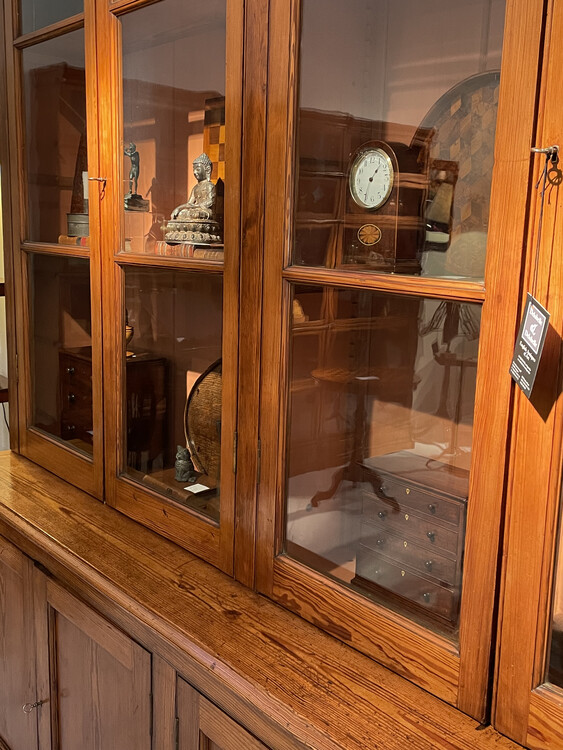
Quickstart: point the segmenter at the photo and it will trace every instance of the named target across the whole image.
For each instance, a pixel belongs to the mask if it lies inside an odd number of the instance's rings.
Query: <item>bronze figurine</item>
[[[170,244],[182,243],[203,244],[213,244],[222,242],[221,226],[215,213],[216,188],[210,178],[212,171],[212,163],[208,155],[203,153],[193,161],[193,172],[197,182],[191,192],[187,202],[175,208],[166,226],[164,237],[166,242]]]
[[[140,156],[135,144],[130,142],[129,146],[124,149],[124,154],[130,158],[131,164],[129,175],[129,192],[125,195],[124,200],[125,210],[132,211],[148,211],[149,207],[149,201],[145,200],[138,192],[138,180],[140,172]]]

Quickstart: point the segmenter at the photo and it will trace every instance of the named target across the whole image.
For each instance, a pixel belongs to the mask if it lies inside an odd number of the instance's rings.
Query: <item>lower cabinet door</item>
[[[48,604],[42,633],[38,627],[38,651],[39,681],[50,680],[52,685],[50,727],[40,725],[41,749],[52,747],[61,750],[118,750],[151,750],[151,655],[135,642],[63,588],[42,576],[42,586]],[[44,654],[45,643],[50,643],[50,653]]]
[[[179,722],[178,727],[178,750],[268,750],[267,747],[183,680],[178,677],[177,688],[177,706]]]
[[[35,649],[33,627],[32,563],[18,549],[0,537],[0,748],[10,750],[32,750],[37,748],[37,702],[42,699],[37,694],[35,680]]]

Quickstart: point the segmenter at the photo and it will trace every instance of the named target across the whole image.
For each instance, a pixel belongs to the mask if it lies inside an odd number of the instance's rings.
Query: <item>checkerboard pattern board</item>
[[[212,161],[213,167],[211,178],[213,182],[217,182],[218,179],[225,180],[225,97],[217,97],[206,101],[205,105],[204,126],[204,151]]]

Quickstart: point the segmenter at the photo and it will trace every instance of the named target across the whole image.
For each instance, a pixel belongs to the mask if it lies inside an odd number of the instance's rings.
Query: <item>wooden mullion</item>
[[[32,255],[34,254],[49,255],[61,257],[70,257],[90,259],[91,255],[89,248],[84,248],[71,246],[59,245],[44,243],[38,243],[25,241],[21,243],[21,251]]]
[[[445,299],[481,303],[485,298],[485,289],[483,283],[475,282],[394,274],[359,273],[319,268],[290,267],[283,271],[283,278],[294,283],[318,284],[324,286],[339,286],[400,294],[410,294],[419,297],[436,297]]]
[[[261,430],[264,437],[261,459],[261,481],[259,489],[256,585],[260,592],[272,596],[274,591],[274,555],[278,552],[283,536],[283,493],[285,481],[285,458],[287,397],[289,374],[287,370],[289,331],[289,301],[290,285],[282,282],[284,265],[288,257],[287,226],[294,178],[291,163],[293,156],[294,122],[296,77],[296,65],[300,12],[299,1],[274,0],[270,5],[270,27],[276,33],[270,33],[268,72],[268,133],[266,159],[266,176],[286,176],[279,190],[285,199],[268,194],[265,205],[265,233],[272,248],[277,248],[276,252],[267,254],[264,259],[263,334],[262,346]]]
[[[101,264],[101,226],[99,200],[89,201],[89,238],[91,303],[90,307],[92,350],[92,398],[94,481],[96,498],[102,500],[104,496],[104,429],[103,390],[104,386],[102,348],[103,335],[102,316],[102,302],[103,290]],[[86,115],[87,119],[87,170],[89,178],[100,176],[100,146],[98,70],[98,50],[96,7],[96,0],[84,0],[85,16],[84,36],[85,50]],[[101,187],[99,181],[89,181],[89,193],[97,194]]]
[[[247,0],[245,5],[244,48],[243,132],[242,139],[242,183],[245,187],[241,203],[242,222],[240,272],[241,285],[240,294],[239,380],[238,389],[239,414],[238,420],[237,501],[236,508],[235,577],[245,585],[253,587],[255,583],[255,552],[257,501],[257,487],[259,480],[259,426],[260,370],[262,319],[261,315],[264,247],[265,172],[264,153],[266,141],[266,111],[268,7],[262,0]]]
[[[122,432],[124,405],[120,397],[124,373],[121,331],[123,321],[123,269],[114,262],[114,249],[122,246],[122,227],[119,207],[122,200],[121,193],[122,163],[120,147],[122,88],[120,65],[121,57],[121,43],[119,21],[109,13],[107,4],[103,0],[96,3],[96,17],[98,45],[105,53],[98,58],[99,113],[99,130],[104,136],[100,141],[100,176],[107,179],[103,198],[100,202],[101,237],[100,241],[101,271],[104,282],[103,307],[103,359],[105,371],[104,413],[105,499],[111,505],[115,505],[117,492],[118,475],[121,469],[123,451]]]
[[[160,0],[107,0],[107,4],[110,11],[117,14],[144,7],[162,1]]]
[[[121,253],[114,256],[115,263],[122,266],[148,267],[182,271],[182,272],[197,271],[201,271],[220,274],[224,273],[224,263],[220,261],[208,261],[201,259],[184,259],[162,256],[141,255],[125,253]]]
[[[78,30],[84,26],[84,13],[80,13],[73,16],[32,32],[17,37],[13,43],[16,48],[22,49],[56,38],[72,31]]]
[[[235,516],[237,485],[236,468],[234,459],[238,412],[239,344],[241,328],[240,317],[240,277],[242,258],[241,196],[242,192],[242,148],[243,54],[245,6],[244,0],[227,0],[226,69],[225,76],[226,168],[226,182],[228,189],[225,202],[224,235],[226,254],[224,261],[222,352],[222,429],[226,430],[221,440],[222,491],[220,525],[220,567],[232,576],[235,563]],[[212,270],[206,265],[207,272]]]

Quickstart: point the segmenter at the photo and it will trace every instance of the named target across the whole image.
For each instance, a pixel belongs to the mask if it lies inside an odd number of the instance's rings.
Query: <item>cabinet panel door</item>
[[[107,134],[101,154],[107,189],[97,197],[101,212],[105,322],[108,367],[105,393],[107,501],[110,505],[172,539],[231,574],[233,568],[235,423],[236,419],[240,197],[241,85],[244,10],[242,0],[225,0],[204,5],[193,0],[163,0],[114,8],[98,3],[98,33],[111,41],[107,57],[99,68],[100,120]]]
[[[53,695],[51,712],[53,745],[64,750],[73,750],[80,747],[86,750],[104,750],[108,748],[119,748],[123,750],[151,750],[151,655],[99,615],[54,583],[46,581],[51,652],[49,669]]]
[[[177,691],[179,695],[177,699],[179,723],[179,750],[242,750],[268,750],[266,746],[250,734],[238,724],[200,694],[182,679],[178,679]]]
[[[542,40],[544,2],[389,2],[374,0],[352,6],[317,0],[271,1],[266,172],[277,187],[266,199],[262,374],[260,526],[256,565],[258,589],[322,628],[481,721],[486,713],[511,396],[509,372],[517,323],[529,194],[530,148],[536,125],[537,64]],[[287,175],[283,186],[274,176]]]
[[[37,747],[37,713],[33,710],[26,713],[22,709],[25,704],[32,704],[38,700],[35,685],[35,653],[33,631],[31,581],[32,563],[14,547],[0,538],[0,748],[3,740],[10,750],[30,750]]]
[[[14,383],[11,416],[18,421],[20,452],[90,494],[101,497],[103,489],[101,472],[102,444],[101,392],[101,338],[97,256],[96,207],[89,205],[89,186],[98,172],[95,91],[95,25],[93,21],[93,1],[67,0],[58,4],[27,2],[5,3],[6,23],[6,64],[10,81],[7,104],[10,154],[6,161],[11,176],[10,217],[12,279],[17,325],[12,333],[17,345],[19,378]]]

